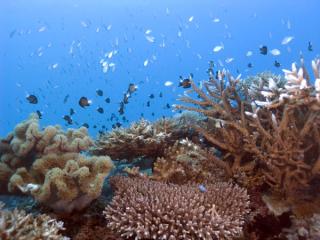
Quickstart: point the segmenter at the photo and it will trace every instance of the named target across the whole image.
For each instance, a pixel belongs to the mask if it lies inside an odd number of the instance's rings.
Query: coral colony
[[[134,123],[128,128],[117,128],[101,135],[95,140],[90,138],[85,127],[64,131],[58,126],[39,127],[39,115],[33,114],[25,121],[19,124],[0,144],[0,171],[1,193],[10,196],[27,195],[29,200],[23,203],[26,208],[7,208],[3,202],[0,206],[0,239],[166,239],[170,240],[185,239],[320,239],[320,60],[312,61],[313,78],[307,71],[302,59],[299,67],[295,62],[290,70],[284,70],[284,77],[265,72],[243,80],[233,77],[226,71],[214,71],[212,64],[208,71],[209,79],[198,86],[190,76],[189,83],[191,87],[185,95],[180,97],[180,104],[173,107],[183,112],[172,118],[161,119],[153,123],[144,120]]]

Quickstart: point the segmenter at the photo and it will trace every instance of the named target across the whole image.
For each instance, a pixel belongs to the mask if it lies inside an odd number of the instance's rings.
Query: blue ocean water
[[[42,114],[41,126],[60,124],[66,127],[78,127],[84,123],[88,123],[90,132],[94,137],[104,124],[110,131],[112,124],[119,122],[125,126],[142,117],[151,120],[173,115],[172,109],[167,107],[175,103],[179,94],[183,94],[185,89],[178,87],[179,76],[188,77],[192,72],[196,83],[207,78],[206,70],[211,59],[220,68],[226,68],[234,75],[241,73],[243,77],[268,70],[280,74],[282,68],[290,68],[292,62],[297,61],[302,53],[307,63],[319,54],[320,44],[320,32],[317,27],[320,5],[319,0],[273,0],[265,1],[243,0],[174,0],[150,1],[144,0],[90,1],[16,0],[2,1],[0,3],[0,131],[0,136],[4,136],[13,129],[17,123],[27,118],[30,113],[39,110]],[[133,93],[125,107],[125,115],[118,115],[119,105],[130,83],[137,85],[138,89]],[[84,109],[79,106],[78,101],[83,95],[92,101],[92,105]],[[73,124],[68,126],[62,116],[69,114],[71,107],[77,112],[72,116]],[[38,104],[31,104],[25,99],[29,93],[38,97]],[[268,55],[262,55],[259,51],[260,46],[268,46]],[[96,94],[96,89],[101,89],[105,94],[101,97]],[[286,37],[293,38],[288,44],[281,44]],[[274,56],[270,51],[278,48],[280,55]],[[102,114],[97,111],[98,106],[105,110]],[[108,66],[108,71],[103,72],[103,64]],[[172,86],[165,86],[166,81],[173,82]],[[273,66],[275,61],[281,63],[280,67]],[[110,103],[105,102],[106,97],[110,98]],[[117,118],[110,120],[112,113]],[[252,69],[247,65],[252,63]],[[155,98],[149,98],[152,93]]]

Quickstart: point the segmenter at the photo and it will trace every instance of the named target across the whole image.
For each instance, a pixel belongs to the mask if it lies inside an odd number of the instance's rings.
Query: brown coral
[[[278,79],[269,78],[267,83],[263,78],[260,85],[255,83],[251,88],[244,88],[245,84],[240,84],[240,78],[235,79],[230,76],[226,79],[226,72],[218,72],[217,76],[213,76],[213,69],[209,70],[209,81],[204,83],[206,91],[202,90],[192,83],[193,91],[200,96],[200,101],[187,96],[180,99],[192,105],[180,105],[176,108],[191,110],[204,114],[208,119],[217,123],[210,131],[198,127],[199,132],[204,135],[209,142],[222,152],[222,160],[227,163],[226,171],[235,177],[238,173],[254,179],[256,174],[263,174],[274,191],[280,191],[286,198],[296,196],[297,192],[303,190],[311,193],[314,185],[319,179],[320,151],[319,147],[320,137],[320,102],[318,98],[320,90],[320,79],[319,75],[320,61],[318,60],[312,63],[315,79],[315,86],[310,85],[310,78],[304,67],[303,62],[299,70],[294,63],[292,71],[285,70],[285,84]]]
[[[199,187],[188,185],[179,185],[169,184],[137,178],[113,177],[111,183],[116,187],[116,193],[110,205],[106,207],[104,214],[108,222],[108,226],[125,238],[134,236],[138,239],[232,239],[237,236],[241,235],[244,221],[244,216],[248,211],[249,202],[246,190],[228,183],[218,183],[211,185],[206,185],[204,190],[200,191]]]
[[[26,214],[25,211],[16,209],[12,211],[2,209],[3,205],[0,201],[0,239],[5,240],[11,240],[15,239],[24,240],[40,240],[38,239],[47,240],[65,240],[70,239],[62,236],[59,232],[65,229],[63,227],[63,222],[59,222],[55,220],[44,214],[38,215],[36,217],[30,214]]]
[[[165,149],[163,157],[158,157],[155,163],[154,163],[152,176],[150,178],[154,180],[162,181],[179,184],[192,183],[204,183],[220,181],[225,177],[224,169],[220,167],[217,163],[217,161],[220,161],[207,151],[203,149],[199,146],[187,139],[182,140],[178,141],[171,147]]]

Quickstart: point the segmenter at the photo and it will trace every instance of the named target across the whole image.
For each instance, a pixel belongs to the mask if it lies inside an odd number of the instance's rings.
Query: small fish
[[[98,107],[97,110],[100,114],[103,114],[104,113],[104,109],[102,107]]]
[[[106,103],[110,103],[110,98],[108,96],[105,100]]]
[[[68,115],[64,115],[63,118],[70,126],[73,122],[72,118]]]
[[[52,69],[56,69],[57,68],[59,64],[57,63],[56,63],[52,65]]]
[[[96,92],[97,95],[99,96],[103,96],[103,91],[101,89],[97,89]]]
[[[39,32],[43,32],[47,29],[46,26],[43,26],[39,28],[38,31]]]
[[[173,85],[173,82],[169,81],[166,81],[164,84],[164,86],[168,87]]]
[[[278,68],[279,67],[282,65],[276,60],[275,59],[274,66]]]
[[[253,55],[253,52],[252,51],[248,51],[246,54],[247,57],[249,57]]]
[[[224,50],[224,45],[221,43],[222,44],[218,45],[213,48],[213,52],[218,52],[222,50],[223,48]]]
[[[228,58],[224,61],[227,63],[231,63],[234,59],[235,58]]]
[[[146,59],[143,64],[145,68],[148,64],[150,62],[148,61],[150,60]]]
[[[167,103],[166,106],[167,109],[170,109],[171,107],[169,103]]]
[[[207,192],[207,191],[206,187],[202,184],[201,183],[198,187],[201,192]]]
[[[128,88],[127,92],[131,94],[137,90],[138,88],[138,86],[134,85],[136,84],[130,83]]]
[[[67,94],[64,98],[64,99],[63,103],[66,104],[69,98],[69,94]]]
[[[75,113],[74,109],[72,108],[70,108],[69,113],[71,116]]]
[[[190,16],[188,20],[190,22],[192,22],[194,18],[194,16]]]
[[[183,79],[181,75],[180,77],[180,81],[178,86],[181,87],[186,88],[190,88],[191,86],[191,80],[189,78]]]
[[[153,112],[150,114],[153,116],[156,114]]]
[[[149,107],[150,107],[150,101],[147,101],[146,106]]]
[[[39,119],[42,119],[42,114],[38,109],[36,112],[38,116]]]
[[[120,102],[120,106],[118,112],[121,116],[122,115],[124,114],[124,103],[122,102]]]
[[[155,41],[155,37],[148,35],[144,37],[146,38],[146,40],[151,43],[154,43]]]
[[[96,129],[97,127],[97,125],[93,125],[93,128]]]
[[[219,23],[220,21],[220,19],[218,18],[214,18],[213,21],[215,23]]]
[[[81,126],[88,128],[89,128],[89,124],[85,123]]]
[[[151,99],[153,99],[155,97],[154,94],[150,94],[149,97]]]
[[[265,55],[267,55],[268,50],[267,46],[263,46],[259,48],[260,54]]]
[[[163,93],[161,91],[159,94],[160,99],[161,98],[163,97]]]
[[[248,63],[247,67],[250,68],[254,67],[253,66],[252,63]]]
[[[288,37],[284,37],[281,43],[283,45],[285,45],[291,42],[294,38],[293,36],[286,36]]]
[[[147,35],[151,33],[153,31],[149,29],[145,31],[146,36]]]
[[[90,100],[88,100],[88,98],[83,96],[83,97],[80,98],[79,102],[78,102],[81,107],[84,108],[90,106],[90,104],[93,102]]]
[[[313,51],[313,47],[311,42],[309,40],[308,45],[308,51]]]
[[[27,98],[27,101],[31,104],[37,104],[38,102],[38,98],[34,95],[30,94],[32,95],[27,95],[26,100]]]
[[[280,50],[278,49],[273,49],[269,52],[274,56],[277,56],[281,54]]]

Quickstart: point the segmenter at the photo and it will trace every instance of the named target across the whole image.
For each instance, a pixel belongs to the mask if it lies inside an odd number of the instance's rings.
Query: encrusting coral
[[[135,237],[137,239],[232,239],[241,235],[245,216],[249,211],[249,198],[245,189],[239,187],[228,183],[218,183],[205,185],[205,189],[192,185],[181,185],[169,184],[138,178],[129,178],[118,176],[111,178],[111,183],[116,189],[115,195],[110,205],[106,207],[104,214],[108,222],[108,227],[118,233],[125,238]]]
[[[90,202],[100,196],[103,183],[105,178],[111,170],[113,166],[111,159],[108,156],[92,157],[83,156],[80,152],[88,149],[93,143],[87,132],[87,128],[81,128],[78,130],[70,129],[65,133],[58,127],[49,126],[42,131],[39,130],[39,124],[37,115],[31,115],[27,121],[18,124],[6,143],[7,149],[1,153],[1,163],[12,171],[8,186],[10,192],[22,191],[24,193],[30,194],[38,201],[48,206],[57,211],[66,212],[70,212],[74,210],[80,210],[87,206]]]
[[[62,236],[59,232],[65,229],[63,227],[63,222],[57,221],[51,218],[47,215],[43,214],[36,216],[31,215],[26,213],[25,211],[16,209],[12,211],[7,210],[3,209],[4,204],[0,202],[0,239],[3,240],[40,240],[66,240],[70,238]]]
[[[311,85],[309,76],[302,61],[300,70],[294,63],[291,71],[285,70],[285,80],[270,78],[268,82],[262,79],[261,84],[248,85],[240,84],[240,77],[234,79],[230,74],[226,80],[226,71],[220,71],[214,76],[212,67],[209,71],[209,81],[204,83],[206,92],[198,87],[192,82],[193,91],[199,96],[201,100],[196,100],[188,96],[182,97],[181,100],[194,106],[182,105],[175,106],[179,109],[186,109],[204,114],[209,120],[217,123],[214,129],[209,130],[197,129],[208,141],[222,153],[222,160],[227,163],[226,171],[235,177],[239,172],[249,177],[255,178],[258,174],[262,174],[273,191],[280,193],[284,198],[296,198],[301,190],[310,195],[319,180],[320,162],[320,150],[319,146],[320,138],[320,78],[319,74],[320,60],[316,60],[312,62],[315,79],[315,84]]]

